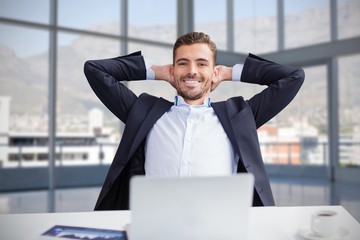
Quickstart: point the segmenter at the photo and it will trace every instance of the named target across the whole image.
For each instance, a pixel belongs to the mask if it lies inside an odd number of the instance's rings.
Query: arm
[[[84,65],[84,73],[91,87],[97,96],[110,111],[122,121],[126,124],[128,113],[131,107],[138,97],[124,85],[119,81],[144,80],[146,77],[146,73],[145,64],[140,51],[132,54],[124,56],[108,59],[86,61]]]
[[[304,80],[305,76],[303,69],[296,67],[288,66],[275,63],[250,54],[248,58],[246,59],[241,76],[241,81],[254,84],[267,85],[268,87],[248,100],[248,102],[252,110],[256,122],[256,126],[259,127],[271,119],[289,104],[293,99],[299,90]]]

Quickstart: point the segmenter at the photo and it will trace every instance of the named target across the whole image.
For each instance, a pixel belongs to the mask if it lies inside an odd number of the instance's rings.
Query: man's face
[[[214,69],[214,63],[213,54],[210,49],[206,44],[196,43],[198,44],[187,45],[183,45],[176,50],[176,55],[174,61],[174,65],[172,75],[175,87],[179,95],[183,97],[186,102],[190,104],[203,104],[204,100],[210,93],[211,86],[212,82],[216,76],[216,73]]]

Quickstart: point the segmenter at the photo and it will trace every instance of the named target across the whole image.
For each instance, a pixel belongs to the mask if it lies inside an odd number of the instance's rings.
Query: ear
[[[219,66],[215,66],[213,72],[212,83],[218,83],[219,79]]]
[[[221,80],[219,77],[220,68],[217,66],[215,66],[214,69],[212,80],[211,88],[210,90],[211,92],[216,89],[219,84],[220,84]]]
[[[174,67],[175,66],[171,65],[169,67],[169,72],[170,76],[168,77],[170,77],[170,81],[173,82],[174,80]]]

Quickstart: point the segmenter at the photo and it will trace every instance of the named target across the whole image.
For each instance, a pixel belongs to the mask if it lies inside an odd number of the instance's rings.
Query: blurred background
[[[342,205],[360,222],[360,12],[360,0],[354,0],[108,0],[0,0],[0,213],[92,211],[102,184],[121,137],[123,126],[102,104],[93,93],[83,73],[83,63],[89,59],[109,58],[141,50],[145,56],[155,64],[167,64],[172,62],[172,46],[178,36],[190,31],[202,31],[209,34],[217,44],[219,50],[218,63],[230,66],[243,61],[249,52],[280,63],[303,67],[306,74],[305,83],[293,102],[277,116],[258,130],[261,148],[277,206],[325,205]],[[213,101],[221,100],[240,95],[247,99],[263,89],[258,86],[231,82],[221,84],[213,94]],[[146,92],[172,100],[175,92],[166,82],[138,82],[127,84],[136,93]]]

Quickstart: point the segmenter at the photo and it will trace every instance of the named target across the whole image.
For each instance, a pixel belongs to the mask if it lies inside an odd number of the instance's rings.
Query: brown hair
[[[191,45],[197,43],[203,43],[208,45],[213,54],[214,64],[215,66],[217,55],[217,49],[216,45],[210,38],[210,36],[202,32],[191,32],[186,34],[179,37],[176,41],[173,48],[173,62],[175,62],[175,56],[176,50],[180,47],[184,45]]]

